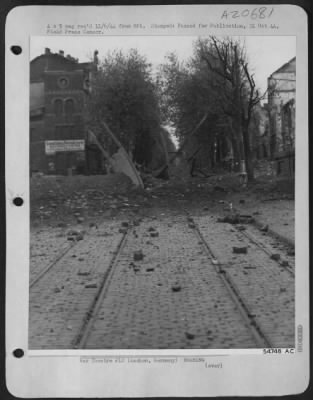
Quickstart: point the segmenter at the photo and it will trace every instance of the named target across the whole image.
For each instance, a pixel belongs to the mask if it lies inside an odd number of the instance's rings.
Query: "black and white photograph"
[[[31,37],[30,86],[30,256],[29,343],[30,349],[237,349],[273,347],[295,348],[294,178],[295,166],[296,62],[296,37],[257,37],[213,36],[187,37],[113,37],[107,38],[77,38]]]
[[[301,7],[289,5],[200,5],[124,6],[25,6],[12,9],[6,19],[5,91],[6,255],[6,361],[8,390],[17,397],[109,398],[138,397],[281,396],[305,392],[309,379],[308,58],[307,16]]]

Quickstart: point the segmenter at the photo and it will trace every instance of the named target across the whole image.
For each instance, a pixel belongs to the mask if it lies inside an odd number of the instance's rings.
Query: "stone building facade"
[[[278,175],[293,175],[295,168],[295,124],[296,90],[296,56],[289,61],[274,72],[271,75],[268,79],[268,99],[269,125],[271,141],[271,155],[276,163],[276,171]]]
[[[97,70],[97,51],[93,62],[81,63],[70,55],[64,56],[64,52],[53,53],[46,47],[45,53],[32,60],[30,64],[30,164],[31,172],[39,172],[55,174],[85,173],[88,165],[88,139],[85,124],[86,103],[91,89],[92,76]]]

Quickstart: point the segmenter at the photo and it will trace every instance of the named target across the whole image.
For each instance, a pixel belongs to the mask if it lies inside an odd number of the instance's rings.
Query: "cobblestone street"
[[[140,209],[122,210],[113,208],[111,214],[86,219],[82,218],[79,223],[57,223],[48,228],[43,224],[33,227],[31,238],[29,344],[31,349],[57,349],[86,348],[95,349],[228,348],[294,347],[295,304],[294,281],[294,252],[289,246],[255,225],[246,221],[234,224],[222,220],[227,203],[219,197],[194,204],[195,197],[184,199],[181,190],[177,194],[176,207],[165,201],[166,192],[159,191],[156,197],[157,207],[145,204]]]

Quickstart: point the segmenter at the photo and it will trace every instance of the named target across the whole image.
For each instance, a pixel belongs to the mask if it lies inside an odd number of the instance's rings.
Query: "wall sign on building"
[[[57,152],[78,151],[84,151],[85,149],[85,140],[49,140],[45,141],[45,153],[49,155],[54,154]]]

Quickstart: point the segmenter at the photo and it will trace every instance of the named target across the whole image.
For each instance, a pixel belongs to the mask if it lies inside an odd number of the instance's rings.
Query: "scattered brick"
[[[85,288],[97,288],[97,283],[89,283],[91,284],[87,284],[86,283]]]
[[[150,232],[150,237],[158,237],[159,235],[159,233],[157,232]]]
[[[269,227],[266,223],[266,225],[264,225],[259,229],[263,232],[268,232]]]
[[[244,247],[233,247],[233,253],[238,254],[247,254],[247,246],[242,246]]]
[[[276,253],[274,253],[269,257],[273,260],[278,261],[280,260],[280,254]]]
[[[135,261],[139,261],[143,260],[144,256],[143,252],[141,251],[143,250],[138,250],[133,253],[133,258]]]
[[[192,340],[196,337],[195,336],[194,334],[189,332],[185,332],[185,335],[187,339]]]
[[[181,286],[177,284],[173,284],[175,285],[172,285],[172,290],[173,292],[177,292],[181,291]]]

